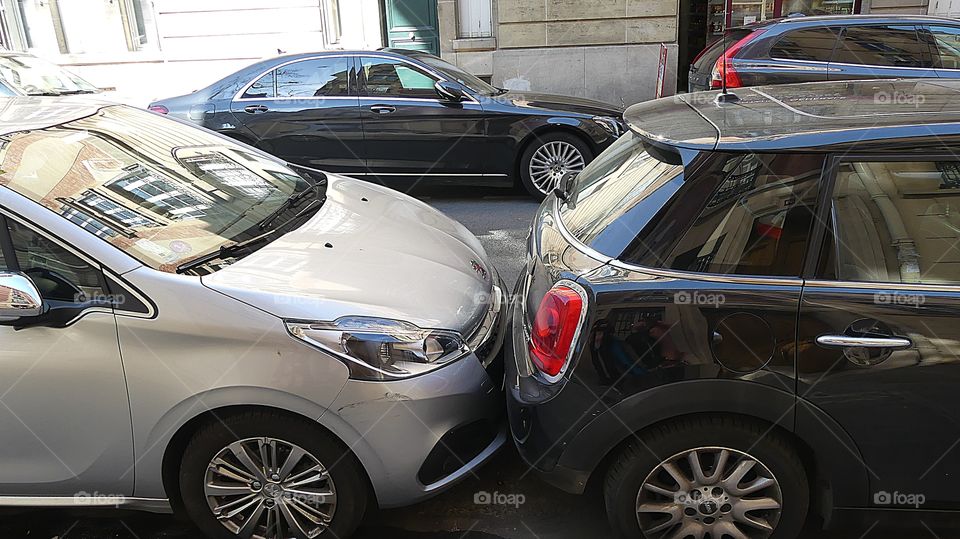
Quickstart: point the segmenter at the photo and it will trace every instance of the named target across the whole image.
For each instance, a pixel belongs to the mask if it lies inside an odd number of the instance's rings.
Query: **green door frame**
[[[439,25],[437,0],[380,0],[383,42],[389,47],[405,48],[423,51],[439,56]],[[397,17],[406,19],[396,26],[392,26]],[[406,8],[403,13],[396,12],[399,5]],[[426,8],[416,13],[417,8]],[[410,18],[415,19],[411,24]]]

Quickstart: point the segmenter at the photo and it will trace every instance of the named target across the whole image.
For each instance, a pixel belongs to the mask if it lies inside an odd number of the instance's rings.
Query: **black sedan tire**
[[[607,473],[604,492],[608,516],[612,527],[620,537],[730,537],[738,539],[794,539],[800,532],[806,519],[809,503],[809,488],[805,468],[787,439],[774,430],[735,416],[684,418],[661,425],[642,433],[617,456]]]
[[[558,186],[561,179],[569,172],[579,173],[594,157],[590,147],[581,139],[573,134],[561,132],[548,132],[541,135],[534,135],[534,139],[528,144],[521,158],[519,170],[521,181],[526,190],[537,200],[542,200]]]

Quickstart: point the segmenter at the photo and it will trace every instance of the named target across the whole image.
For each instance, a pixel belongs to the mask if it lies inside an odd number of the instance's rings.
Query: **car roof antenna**
[[[741,99],[734,93],[728,92],[727,83],[727,64],[728,60],[727,55],[727,39],[728,29],[725,27],[722,36],[723,43],[721,57],[721,91],[716,97],[716,103],[723,104],[736,103]],[[726,19],[726,12],[723,13]]]

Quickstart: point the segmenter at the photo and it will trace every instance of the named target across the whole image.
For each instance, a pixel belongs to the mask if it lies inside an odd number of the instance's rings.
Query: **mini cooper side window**
[[[848,281],[892,283],[960,284],[960,204],[957,197],[960,193],[960,161],[930,161],[917,162],[859,161],[840,164],[830,203],[831,229],[821,253],[819,278]]]
[[[750,154],[742,155],[717,155],[694,174],[694,178],[685,185],[641,234],[631,249],[640,256],[641,264],[685,271],[718,274],[768,276],[800,276],[815,213],[823,157],[799,154],[777,155]]]
[[[16,269],[30,277],[34,282],[44,299],[68,302],[80,302],[91,298],[104,297],[106,293],[102,286],[101,272],[52,240],[13,220],[7,220],[8,228],[16,256],[16,266],[5,264],[6,269]]]

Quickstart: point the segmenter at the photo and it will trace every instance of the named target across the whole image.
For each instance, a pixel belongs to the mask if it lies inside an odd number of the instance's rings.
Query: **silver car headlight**
[[[597,124],[616,138],[619,138],[624,132],[624,127],[618,118],[603,116],[596,116],[591,119]]]
[[[352,379],[383,381],[403,379],[427,373],[464,356],[471,351],[458,332],[439,329],[425,329],[404,321],[371,317],[349,316],[332,321],[309,321],[289,320],[285,321],[288,332],[294,337],[309,345],[333,354],[347,365]]]

